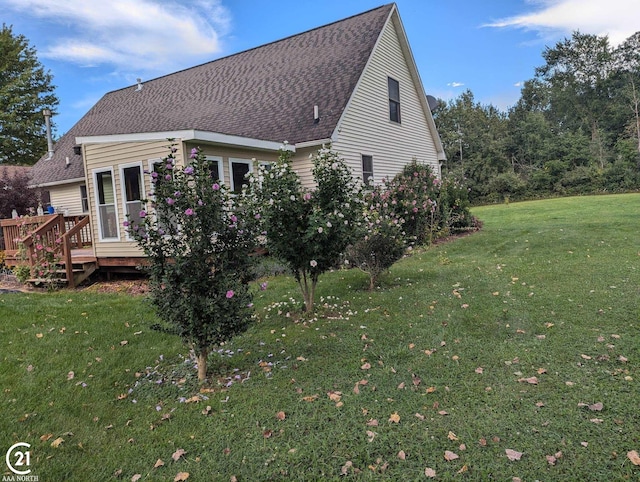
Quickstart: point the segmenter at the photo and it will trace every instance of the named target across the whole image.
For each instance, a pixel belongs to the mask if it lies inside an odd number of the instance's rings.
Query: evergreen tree
[[[47,144],[44,118],[42,112],[46,108],[53,109],[59,102],[54,92],[51,74],[45,70],[37,58],[35,50],[23,35],[14,35],[12,27],[3,24],[0,33],[0,163],[32,165],[47,151]]]

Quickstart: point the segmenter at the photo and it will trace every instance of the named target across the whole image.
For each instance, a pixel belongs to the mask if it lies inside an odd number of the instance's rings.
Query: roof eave
[[[295,147],[291,145],[273,141],[251,138],[201,130],[187,129],[188,130],[137,133],[91,136],[79,136],[75,138],[76,144],[91,144],[125,142],[137,142],[152,141],[172,139],[179,139],[183,141],[191,141],[246,148],[267,151],[277,151],[283,149],[290,150],[295,152]]]

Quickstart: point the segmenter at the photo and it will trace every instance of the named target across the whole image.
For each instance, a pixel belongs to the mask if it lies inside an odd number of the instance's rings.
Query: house
[[[238,191],[247,172],[254,169],[255,164],[275,161],[284,141],[293,153],[293,164],[304,185],[312,185],[310,154],[329,142],[360,179],[392,177],[413,159],[430,164],[438,176],[445,154],[431,114],[416,65],[396,5],[388,4],[349,18],[243,52],[107,93],[54,147],[53,155],[42,157],[32,170],[33,184],[49,190],[52,207],[69,215],[89,215],[93,254],[101,267],[137,264],[143,254],[121,226],[127,215],[139,212],[142,200],[151,188],[146,172],[167,155],[168,137],[178,142],[177,162],[185,162],[192,147],[199,147],[217,163],[219,180]]]

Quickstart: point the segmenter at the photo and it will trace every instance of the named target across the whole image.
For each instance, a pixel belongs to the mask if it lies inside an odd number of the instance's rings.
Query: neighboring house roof
[[[16,177],[20,175],[30,175],[31,167],[29,166],[24,166],[8,165],[0,164],[0,179],[10,179]]]
[[[55,145],[52,159],[42,158],[33,168],[33,184],[43,185],[77,181],[85,176],[81,156],[74,154],[73,146],[78,138],[146,133],[161,133],[191,130],[265,141],[295,144],[327,139],[332,136],[395,4],[388,4],[352,17],[262,46],[158,78],[108,93],[68,132]],[[317,104],[320,120],[314,123],[314,108]]]

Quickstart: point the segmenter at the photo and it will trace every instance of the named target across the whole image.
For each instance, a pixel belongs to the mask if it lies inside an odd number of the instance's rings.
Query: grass
[[[316,316],[300,317],[301,297],[293,280],[284,276],[269,278],[269,290],[255,292],[258,323],[211,358],[216,380],[200,390],[187,351],[175,337],[149,329],[156,320],[143,298],[83,291],[0,295],[0,387],[0,453],[17,441],[31,443],[31,471],[43,480],[131,480],[139,473],[140,480],[169,481],[185,471],[195,480],[426,480],[425,468],[434,469],[437,480],[635,480],[640,473],[626,453],[640,450],[640,419],[638,413],[640,342],[638,221],[640,214],[640,194],[558,199],[476,208],[473,213],[485,222],[482,232],[416,253],[396,264],[376,291],[367,292],[368,277],[356,270],[333,272],[320,278]],[[520,460],[509,460],[506,449],[522,453]],[[459,455],[447,462],[445,450]]]

